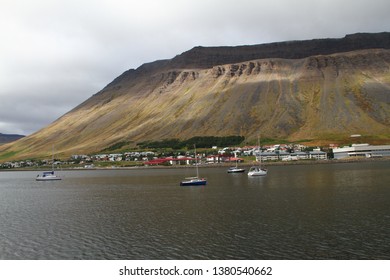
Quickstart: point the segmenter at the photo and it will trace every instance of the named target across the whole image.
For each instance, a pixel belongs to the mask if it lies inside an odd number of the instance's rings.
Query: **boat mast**
[[[196,145],[194,144],[195,157],[196,163],[197,178],[199,178],[198,163],[196,149]]]
[[[261,151],[260,140],[260,136],[258,136],[258,140],[259,152],[259,167],[261,170],[261,165],[262,161],[260,160],[262,160]]]
[[[54,174],[54,144],[52,147],[52,171]]]

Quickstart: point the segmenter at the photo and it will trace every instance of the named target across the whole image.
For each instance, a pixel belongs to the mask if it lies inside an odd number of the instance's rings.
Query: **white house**
[[[310,159],[323,160],[327,158],[327,153],[319,150],[320,149],[316,149],[314,150],[309,152],[309,157]]]

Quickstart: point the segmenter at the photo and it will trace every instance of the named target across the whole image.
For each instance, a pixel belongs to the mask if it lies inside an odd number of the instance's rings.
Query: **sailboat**
[[[184,180],[180,182],[180,186],[190,186],[205,185],[207,184],[207,180],[204,178],[199,178],[199,173],[197,157],[196,148],[194,144],[195,155],[196,163],[196,171],[197,176],[195,177],[188,177]]]
[[[261,163],[262,159],[261,154],[260,140],[258,136],[258,144],[260,152],[259,161],[259,165],[257,166],[253,166],[249,169],[248,174],[249,177],[262,176],[266,176],[267,174],[267,169],[263,168],[262,169]]]
[[[241,173],[245,172],[245,169],[241,168],[238,167],[238,161],[236,161],[236,166],[234,167],[230,167],[227,171],[227,173]]]
[[[42,175],[37,175],[36,180],[37,181],[50,181],[61,180],[61,177],[56,175],[54,171],[54,149],[53,147],[52,158],[52,170],[50,171],[46,171],[41,174]]]

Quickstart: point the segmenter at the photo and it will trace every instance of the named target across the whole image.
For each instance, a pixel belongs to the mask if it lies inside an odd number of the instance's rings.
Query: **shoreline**
[[[376,162],[385,162],[390,161],[390,158],[350,158],[346,159],[308,160],[286,161],[281,161],[271,162],[263,161],[262,164],[264,167],[271,166],[304,165],[331,164],[359,163]],[[96,167],[90,168],[76,167],[72,167],[56,168],[55,171],[79,171],[102,170],[129,170],[152,169],[161,169],[184,168],[190,168],[195,166],[193,165],[184,165],[162,166],[157,165],[153,166],[122,166]],[[50,169],[50,167],[46,168],[45,167],[37,168],[33,168],[25,167],[23,168],[1,169],[0,168],[0,172],[34,171],[39,172]],[[228,168],[234,165],[234,163],[211,163],[209,164],[203,164],[199,165],[199,168],[208,168],[223,167]],[[250,167],[254,165],[258,165],[258,162],[246,162],[237,164],[240,167]]]

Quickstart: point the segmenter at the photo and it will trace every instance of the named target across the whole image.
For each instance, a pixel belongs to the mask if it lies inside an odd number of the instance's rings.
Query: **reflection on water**
[[[7,259],[389,259],[390,251],[384,244],[389,244],[390,220],[389,198],[390,194],[390,162],[370,162],[372,163],[345,164],[270,166],[267,177],[248,178],[247,174],[227,174],[224,168],[201,168],[202,176],[208,177],[208,185],[197,187],[180,187],[179,183],[182,178],[189,175],[194,170],[176,169],[154,169],[63,172],[64,180],[54,182],[35,182],[36,172],[0,172],[0,259]]]

